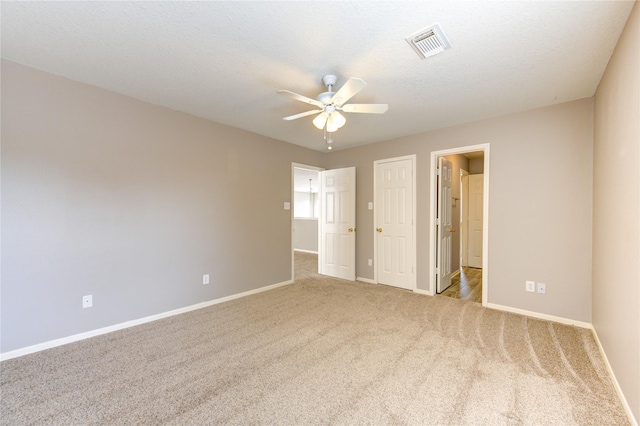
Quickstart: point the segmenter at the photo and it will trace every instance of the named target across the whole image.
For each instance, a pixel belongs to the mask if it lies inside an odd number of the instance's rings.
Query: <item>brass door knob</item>
[[[380,233],[384,231],[383,230],[382,228],[377,228],[376,231]]]
[[[348,232],[354,232],[355,230],[355,228],[350,228],[349,227]]]
[[[450,232],[455,232],[455,229],[454,228],[450,228],[449,231]]]

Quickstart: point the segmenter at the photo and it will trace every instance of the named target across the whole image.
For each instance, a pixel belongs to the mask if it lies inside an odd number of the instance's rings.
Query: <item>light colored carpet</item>
[[[0,363],[1,424],[317,424],[558,425],[619,425],[628,424],[590,331],[488,309],[476,304],[443,297],[428,297],[393,288],[327,278],[315,275],[315,256],[297,254],[297,283],[270,291]]]

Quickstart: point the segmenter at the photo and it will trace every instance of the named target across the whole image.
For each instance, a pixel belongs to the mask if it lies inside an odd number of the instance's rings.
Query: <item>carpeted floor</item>
[[[0,363],[0,423],[10,425],[35,424],[83,425],[88,424],[292,424],[575,425],[623,425],[628,423],[590,331],[483,308],[479,305],[443,297],[428,297],[389,287],[338,280],[316,275],[314,255],[296,254],[296,284]]]

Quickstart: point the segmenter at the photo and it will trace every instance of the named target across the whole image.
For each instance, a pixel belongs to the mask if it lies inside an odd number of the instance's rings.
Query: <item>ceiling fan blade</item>
[[[360,78],[351,77],[333,96],[331,99],[331,102],[338,106],[341,106],[351,98],[359,92],[366,87],[366,83]]]
[[[380,114],[385,113],[388,109],[388,104],[348,104],[342,106],[341,111],[349,113],[373,113]]]
[[[293,92],[286,90],[278,90],[277,93],[291,98],[296,100],[310,104],[316,106],[320,108],[322,108],[325,106],[321,102]]]
[[[283,120],[287,120],[287,121],[296,119],[308,116],[315,114],[321,113],[323,110],[310,110],[312,111],[308,111],[301,113],[285,117],[283,117]]]

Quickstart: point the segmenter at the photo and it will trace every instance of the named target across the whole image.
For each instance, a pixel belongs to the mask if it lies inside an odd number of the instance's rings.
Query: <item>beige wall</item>
[[[373,216],[366,203],[373,200],[373,161],[412,154],[417,155],[417,282],[420,289],[428,289],[429,238],[429,189],[432,184],[429,162],[432,151],[490,143],[489,302],[496,304],[587,322],[591,322],[591,250],[593,99],[585,99],[507,116],[439,130],[360,147],[336,151],[327,156],[327,168],[357,166],[357,276],[373,279],[373,267],[367,266],[367,258],[373,258]],[[524,292],[526,279],[547,283],[546,296]]]
[[[318,252],[318,230],[319,223],[318,219],[312,218],[296,218],[294,221],[294,237],[293,242],[295,250],[299,250],[311,252]]]
[[[640,5],[636,3],[596,93],[595,100],[594,171],[593,268],[593,324],[622,390],[636,419],[640,419],[640,207]]]
[[[283,210],[283,203],[291,198],[291,163],[320,164],[323,154],[149,104],[9,62],[2,61],[2,254],[1,347],[4,352],[290,280],[291,276],[291,211]],[[93,295],[94,308],[81,309],[82,295]],[[209,273],[212,284],[202,286],[202,275]]]
[[[483,174],[484,172],[484,159],[482,158],[474,158],[470,160],[469,161],[469,170],[468,170],[470,174]]]

